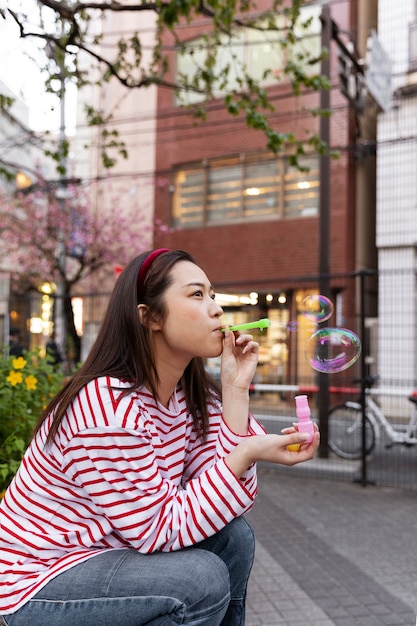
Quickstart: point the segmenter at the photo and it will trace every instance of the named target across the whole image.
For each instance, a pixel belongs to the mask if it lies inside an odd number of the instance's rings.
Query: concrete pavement
[[[265,465],[259,468],[259,495],[247,518],[254,529],[257,543],[257,551],[248,591],[246,626],[354,626],[401,625],[416,626],[417,600],[417,492],[325,479],[289,471],[281,472],[272,466]]]

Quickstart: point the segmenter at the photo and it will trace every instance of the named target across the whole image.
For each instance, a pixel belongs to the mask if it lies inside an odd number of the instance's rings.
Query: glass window
[[[238,219],[241,213],[241,165],[239,163],[234,165],[225,165],[221,167],[210,167],[208,177],[207,208],[208,213],[207,218],[208,222],[214,222]]]
[[[191,79],[198,73],[199,68],[204,66],[205,61],[207,54],[205,47],[202,40],[196,40],[193,45],[188,45],[185,50],[178,50],[176,57],[176,81],[180,84],[191,81],[196,88],[197,87]],[[181,91],[176,94],[176,105],[189,105],[194,103],[204,101],[205,95],[191,89],[187,91]]]
[[[278,31],[260,31],[248,29],[246,43],[246,62],[248,71],[255,81],[268,83],[275,82],[285,64],[284,50],[276,43],[281,33]]]
[[[173,226],[185,228],[203,226],[203,217],[205,186],[205,181],[204,170],[200,169],[181,170],[176,174],[174,179],[173,212]]]
[[[306,171],[301,171],[295,167],[288,166],[287,170],[284,177],[284,212],[286,218],[303,217],[314,216],[318,214],[319,204],[319,162],[318,157],[300,159],[300,165],[309,169]]]
[[[303,65],[303,61],[308,63],[304,69],[308,75],[320,74],[321,66],[320,60],[313,64],[309,64],[309,59],[318,59],[321,52],[321,28],[320,15],[321,7],[317,6],[310,6],[302,9],[300,22],[295,26],[294,31],[297,41],[289,51],[289,56],[295,63]]]
[[[233,32],[231,38],[227,35],[221,35],[215,49],[216,55],[215,65],[208,69],[215,77],[213,91],[218,97],[227,90],[239,89],[239,82],[242,73],[241,69],[244,63],[245,35],[244,30]],[[178,50],[176,57],[176,79],[178,83],[190,82],[196,90],[178,91],[176,99],[178,105],[183,104],[188,105],[206,100],[206,95],[197,90],[204,88],[204,83],[200,79],[202,71],[207,72],[206,66],[208,54],[206,38],[200,38],[185,47]]]
[[[280,205],[280,160],[262,161],[245,165],[244,189],[243,191],[244,213],[245,217],[252,218],[261,217],[261,216],[278,214]]]
[[[311,65],[308,59],[320,57],[321,41],[320,5],[301,7],[301,16],[294,30],[297,42],[289,48],[282,42],[286,40],[286,17],[280,14],[275,20],[276,30],[267,30],[267,22],[259,22],[259,30],[252,28],[236,29],[231,36],[224,34],[218,40],[210,42],[210,34],[187,43],[178,48],[176,56],[176,79],[178,83],[190,82],[196,88],[204,86],[200,79],[202,71],[210,71],[216,78],[213,91],[217,98],[226,92],[244,88],[244,74],[248,73],[252,79],[265,85],[270,84],[284,76],[283,71],[289,59],[293,60],[309,75],[320,73],[320,62]],[[192,90],[177,92],[177,105],[200,102],[206,99],[207,95]],[[216,52],[216,59],[213,66],[206,68],[207,52],[211,45]]]
[[[233,33],[231,37],[224,35],[220,38],[220,45],[217,52],[217,64],[213,71],[219,76],[215,90],[219,96],[226,90],[235,90],[239,89],[239,81],[241,77],[241,68],[244,61],[245,33],[243,29]],[[222,75],[223,70],[227,70],[227,77]]]
[[[286,218],[286,219],[317,216],[319,208],[319,156],[304,157],[300,162],[306,171],[301,171],[289,165],[286,157],[254,154],[220,160],[216,159],[200,165],[182,169],[175,173],[172,214],[174,227],[195,228],[207,225],[237,221]]]

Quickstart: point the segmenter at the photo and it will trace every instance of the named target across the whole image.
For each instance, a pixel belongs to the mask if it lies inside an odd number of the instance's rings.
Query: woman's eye
[[[213,293],[214,294],[210,294],[212,295],[210,296],[212,300],[215,300],[216,299],[216,295]]]
[[[201,297],[203,294],[204,293],[200,290],[196,290],[198,291],[194,292],[194,295],[197,296]]]

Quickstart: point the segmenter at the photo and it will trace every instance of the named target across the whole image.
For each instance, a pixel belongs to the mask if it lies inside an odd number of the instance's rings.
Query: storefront
[[[308,289],[296,289],[296,290],[260,293],[216,293],[216,300],[222,307],[224,311],[222,322],[226,325],[240,324],[266,317],[270,322],[270,326],[263,330],[255,330],[251,332],[260,343],[259,362],[254,382],[273,384],[290,384],[301,381],[305,384],[313,383],[315,374],[307,362],[305,355],[305,346],[308,339],[317,328],[317,324],[306,317],[303,311],[303,303],[306,297],[315,294],[318,290]],[[207,368],[215,377],[219,377],[220,367],[220,358],[207,360]]]

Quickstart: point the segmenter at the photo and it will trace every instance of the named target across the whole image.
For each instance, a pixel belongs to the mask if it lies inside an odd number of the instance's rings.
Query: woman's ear
[[[151,314],[150,314],[148,306],[144,304],[139,304],[137,307],[139,319],[142,325],[153,331],[160,330],[161,326],[156,320],[151,318]]]

